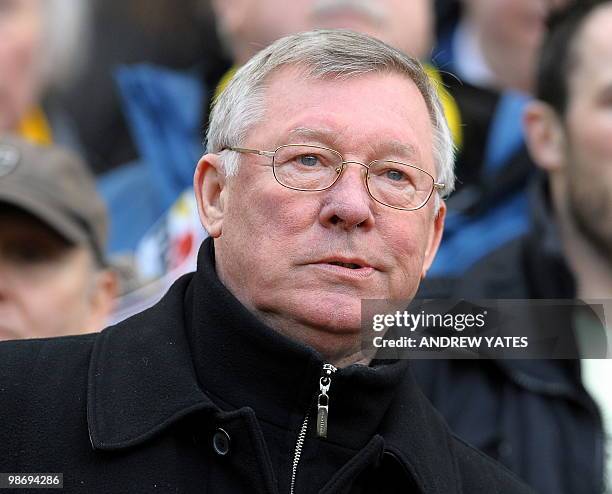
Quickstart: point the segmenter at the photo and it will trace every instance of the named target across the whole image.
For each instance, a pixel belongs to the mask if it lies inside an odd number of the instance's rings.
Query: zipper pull
[[[320,379],[319,386],[320,384],[320,393],[317,399],[317,437],[322,438],[327,438],[329,405],[329,397],[328,392],[330,388],[332,374],[336,372],[337,368],[330,364],[324,364],[323,369],[323,374]]]

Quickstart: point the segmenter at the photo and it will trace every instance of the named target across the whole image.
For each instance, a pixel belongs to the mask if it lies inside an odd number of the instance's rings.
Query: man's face
[[[487,62],[496,74],[504,80],[499,81],[500,86],[531,92],[537,55],[545,30],[545,21],[551,9],[567,3],[567,0],[464,0],[468,14],[480,39],[480,44]]]
[[[433,197],[422,209],[414,211],[395,210],[373,201],[366,191],[363,166],[351,164],[332,188],[318,192],[304,192],[287,189],[275,181],[269,158],[242,154],[240,172],[228,180],[220,196],[223,207],[221,234],[215,241],[218,271],[221,279],[237,298],[269,324],[292,338],[310,345],[331,359],[350,354],[359,346],[360,304],[362,299],[408,299],[414,295],[422,275],[433,259],[442,230],[444,211],[435,217]],[[378,159],[392,159],[413,163],[436,177],[432,151],[432,129],[426,105],[415,84],[398,74],[374,74],[346,80],[312,80],[294,68],[284,68],[271,78],[265,93],[266,113],[261,123],[254,127],[242,145],[270,151],[283,144],[311,144],[332,148],[343,154],[345,159],[366,163]],[[359,264],[359,269],[337,266],[338,262]],[[413,149],[410,154],[400,146]]]
[[[586,21],[576,45],[577,64],[572,70],[572,76],[569,81],[569,98],[565,121],[567,148],[567,187],[570,210],[578,226],[591,242],[612,261],[612,45],[609,41],[609,34],[612,30],[612,4],[609,4],[594,11]]]
[[[229,33],[234,45],[239,44],[245,46],[233,46],[239,57],[238,63],[243,63],[258,51],[281,37],[299,32],[327,28],[345,28],[371,35],[417,58],[427,57],[431,49],[433,30],[433,0],[294,0],[290,2],[279,0],[232,0],[226,4],[227,10],[222,7],[225,0],[218,0],[219,6],[216,10],[221,21],[231,17],[236,22],[230,22]]]
[[[0,0],[0,67],[0,131],[14,130],[24,115],[35,102],[39,90],[40,78],[39,68],[40,64],[36,54],[40,51],[42,29],[41,0]]]
[[[91,256],[85,248],[70,246],[51,229],[30,215],[12,209],[7,211],[0,210],[0,340],[52,336],[85,332],[89,330],[93,281],[93,272]]]

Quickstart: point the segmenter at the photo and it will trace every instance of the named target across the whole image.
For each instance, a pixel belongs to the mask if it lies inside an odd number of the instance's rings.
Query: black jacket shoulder
[[[457,461],[463,482],[463,493],[484,492],[492,494],[534,493],[534,491],[519,480],[517,476],[503,465],[467,443],[457,436],[453,435],[454,448]]]
[[[35,465],[40,467],[39,472],[59,471],[45,469],[45,465],[56,464],[53,457],[60,458],[74,444],[77,436],[79,443],[89,446],[86,416],[88,371],[91,353],[96,334],[34,340],[9,341],[0,343],[0,399],[3,422],[0,432],[0,471],[25,472]],[[45,445],[52,445],[47,450]]]

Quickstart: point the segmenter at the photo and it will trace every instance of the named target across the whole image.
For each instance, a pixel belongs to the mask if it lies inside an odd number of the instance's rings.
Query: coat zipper
[[[308,426],[309,417],[308,412],[301,427],[296,444],[293,461],[291,482],[290,489],[290,494],[294,494],[295,483],[297,471],[307,430]]]
[[[327,437],[329,406],[329,397],[328,393],[331,385],[331,375],[336,372],[337,368],[331,364],[323,364],[322,375],[319,380],[319,393],[317,397],[317,437],[323,438]],[[295,447],[290,488],[290,494],[294,494],[296,475],[308,428],[310,411],[308,410],[305,417],[299,432]]]

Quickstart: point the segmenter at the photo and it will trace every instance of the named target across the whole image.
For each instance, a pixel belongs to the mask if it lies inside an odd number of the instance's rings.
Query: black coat
[[[0,472],[63,472],[64,492],[289,493],[296,446],[305,417],[314,411],[323,361],[316,352],[285,338],[259,322],[225,288],[215,275],[212,242],[206,241],[200,255],[198,272],[181,278],[158,305],[98,334],[32,341],[0,343]],[[489,458],[450,435],[446,426],[417,388],[405,361],[383,363],[374,361],[371,367],[352,365],[333,374],[329,394],[329,423],[327,440],[315,437],[315,427],[307,427],[295,478],[295,492],[358,493],[520,493],[529,492],[509,472]]]
[[[598,408],[581,384],[579,361],[574,360],[422,360],[414,362],[413,370],[424,392],[446,419],[453,432],[500,461],[541,494],[600,494],[603,490],[604,454],[604,432]],[[503,246],[479,262],[461,278],[429,280],[420,287],[419,295],[424,298],[511,299],[571,299],[576,296],[574,280],[564,259],[554,220],[549,207],[547,181],[542,177],[533,182],[530,193],[533,228],[530,233]],[[571,318],[567,319],[567,327],[559,331],[572,334]]]

